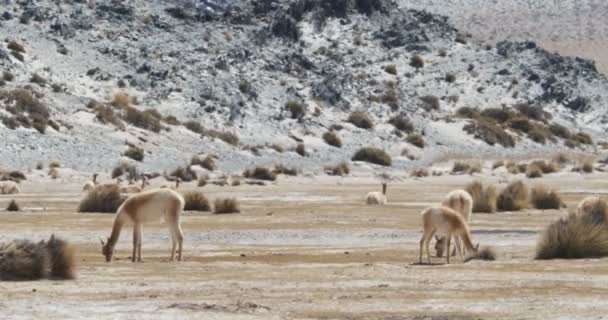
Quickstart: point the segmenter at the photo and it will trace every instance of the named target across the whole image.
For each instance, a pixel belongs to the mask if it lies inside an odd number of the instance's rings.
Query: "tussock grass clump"
[[[422,101],[424,109],[428,111],[435,110],[439,110],[440,108],[440,101],[438,97],[436,96],[431,95],[428,95],[420,97],[421,102]]]
[[[303,143],[299,143],[295,149],[295,152],[301,156],[304,157],[306,157],[308,153],[307,152],[305,145]]]
[[[88,192],[78,205],[78,212],[85,213],[83,212],[94,213],[115,213],[120,205],[126,200],[126,196],[121,195],[118,185],[111,185],[107,186],[100,186]]]
[[[217,198],[214,203],[214,213],[217,214],[240,213],[240,207],[238,202],[236,198],[224,198],[226,199]]]
[[[325,142],[329,145],[339,148],[343,147],[342,146],[342,142],[341,140],[334,131],[328,131],[324,133],[322,137]]]
[[[131,101],[130,97],[127,93],[121,92],[117,93],[115,93],[112,98],[111,105],[118,108],[125,108],[129,107]]]
[[[532,163],[527,165],[526,173],[526,177],[531,178],[539,178],[543,176],[543,172],[542,169],[536,164]]]
[[[290,117],[293,119],[299,119],[303,117],[306,113],[306,107],[304,104],[297,101],[288,101],[285,106],[285,109],[290,113]]]
[[[25,49],[23,45],[14,40],[10,40],[7,45],[7,48],[10,50],[22,53],[25,53]]]
[[[463,160],[454,162],[452,169],[452,173],[455,174],[466,174],[481,173],[482,171],[482,163],[479,161],[461,161]]]
[[[553,161],[558,164],[560,165],[564,165],[569,163],[571,162],[571,158],[566,154],[562,152],[560,152],[553,157]]]
[[[15,200],[11,200],[8,205],[6,209],[6,211],[13,212],[21,211],[21,209],[20,207]]]
[[[396,129],[403,132],[409,133],[413,132],[414,128],[414,127],[411,122],[407,117],[400,115],[393,117],[387,122],[391,124],[396,128],[394,129]]]
[[[395,64],[392,64],[384,66],[384,70],[385,72],[390,74],[395,75],[397,74],[397,69]]]
[[[191,158],[191,165],[198,165],[210,171],[212,171],[216,169],[217,168],[214,157],[212,155],[208,155],[204,157],[201,155],[196,155]]]
[[[230,145],[236,146],[238,145],[240,140],[238,136],[234,133],[233,133],[226,131],[221,131],[210,129],[204,131],[203,135],[206,135],[214,138],[219,139]]]
[[[556,190],[546,188],[544,185],[537,185],[532,188],[531,195],[531,202],[535,209],[560,209],[563,204],[561,197]]]
[[[474,260],[495,261],[496,259],[497,254],[494,248],[492,247],[484,246],[479,249],[476,253],[470,256],[465,257],[464,263],[471,261]]]
[[[413,134],[409,134],[405,141],[415,146],[420,148],[424,148],[425,147],[425,143],[424,139],[421,135],[411,133]]]
[[[204,131],[204,129],[202,125],[198,122],[193,120],[190,120],[186,122],[185,121],[184,125],[187,129],[195,133],[202,134]]]
[[[372,147],[365,147],[358,150],[353,156],[351,160],[354,161],[362,161],[366,162],[380,165],[385,166],[391,166],[392,162],[391,158],[384,150]]]
[[[184,210],[189,211],[209,211],[211,210],[209,202],[202,192],[198,191],[190,191],[183,193],[183,196],[185,201],[185,205]]]
[[[503,166],[505,166],[505,162],[502,160],[498,160],[494,162],[493,161],[492,168],[494,170]]]
[[[346,162],[342,162],[334,166],[327,166],[323,169],[328,175],[337,176],[344,176],[350,174],[350,167],[348,163]]]
[[[532,165],[537,167],[542,170],[542,173],[546,174],[558,172],[559,170],[559,166],[555,163],[551,161],[543,160],[535,160],[537,161],[532,161],[528,166]]]
[[[260,180],[273,181],[277,180],[276,179],[276,174],[269,169],[264,167],[263,167],[258,166],[253,169],[248,169],[243,172],[243,177],[248,178]]]
[[[415,177],[420,177],[418,178],[430,176],[429,175],[429,171],[425,168],[416,168],[410,172],[410,176]]]
[[[571,213],[568,217],[563,217],[547,226],[540,236],[537,245],[536,250],[535,259],[571,259],[596,258],[608,256],[608,225],[604,222],[598,223],[589,216],[579,216]]]
[[[497,208],[496,207],[496,201],[497,195],[496,190],[494,186],[489,186],[485,189],[481,181],[476,180],[466,186],[465,190],[472,196],[473,200],[473,207],[472,211],[476,213],[495,213]]]
[[[515,147],[515,141],[513,137],[508,133],[500,126],[493,121],[489,121],[484,118],[480,118],[468,124],[463,127],[463,130],[469,134],[473,135],[476,139],[480,139],[490,145],[500,144],[505,147]]]
[[[580,143],[580,144],[591,145],[593,144],[593,141],[590,135],[583,132],[578,132],[580,133],[576,133],[572,138],[574,141]]]
[[[273,170],[273,173],[276,175],[280,174],[292,176],[297,176],[298,174],[298,169],[294,167],[295,168],[290,168],[282,164],[278,164],[277,166],[276,164]]]
[[[365,129],[369,129],[373,128],[374,125],[372,120],[370,116],[365,112],[360,111],[356,111],[351,113],[348,119],[348,122],[352,123],[354,125],[359,128]]]
[[[49,168],[59,168],[61,167],[61,163],[59,161],[55,160],[51,161],[50,161],[48,165]]]
[[[67,242],[52,235],[48,241],[32,242],[28,240],[18,240],[6,243],[0,243],[0,280],[18,281],[29,280],[36,280],[44,278],[56,280],[75,279],[75,248]]]
[[[588,158],[580,161],[578,166],[577,168],[578,170],[576,171],[587,173],[592,173],[594,170],[594,160],[589,158]]]
[[[424,67],[424,61],[422,57],[418,55],[414,55],[416,56],[411,57],[409,64],[409,65],[417,70],[418,70]]]
[[[498,211],[516,211],[524,209],[528,207],[529,199],[529,191],[527,186],[522,181],[518,180],[511,183],[500,193],[496,201]]]
[[[133,107],[127,106],[124,107],[125,113],[124,111],[123,119],[127,122],[137,127],[142,129],[147,130],[158,133],[162,129],[161,122],[161,117],[153,110],[140,111]]]
[[[505,165],[505,166],[507,170],[510,174],[516,174],[520,173],[518,166],[514,161],[508,161]]]
[[[133,146],[132,146],[131,145],[123,155],[137,161],[143,161],[144,157],[144,150],[145,149]]]
[[[171,172],[170,176],[180,178],[182,182],[190,182],[196,179],[196,173],[192,170],[190,166],[183,167],[179,166],[175,170]]]
[[[48,174],[52,179],[58,179],[60,177],[59,170],[56,168],[50,168]]]
[[[198,179],[198,184],[197,182],[198,187],[203,187],[208,184],[207,183],[209,179],[209,176],[207,175],[201,175]]]

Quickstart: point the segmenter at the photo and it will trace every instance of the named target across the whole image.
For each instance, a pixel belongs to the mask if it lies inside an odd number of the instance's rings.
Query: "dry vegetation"
[[[183,196],[185,201],[185,205],[184,210],[189,211],[209,211],[211,210],[209,202],[202,192],[198,191],[190,191],[183,193]]]
[[[370,116],[366,112],[358,111],[354,111],[356,112],[352,112],[348,119],[348,122],[352,123],[354,125],[359,128],[366,129],[370,129],[374,127],[374,126],[373,122]]]
[[[214,213],[217,214],[240,213],[240,207],[238,202],[237,199],[233,198],[224,198],[226,199],[216,198],[214,204]]]
[[[412,133],[408,135],[408,136],[406,139],[407,142],[411,144],[420,148],[424,148],[425,147],[425,143],[424,139],[421,135]]]
[[[191,160],[190,164],[193,165],[198,165],[210,171],[214,171],[217,167],[215,163],[215,157],[211,155],[201,156],[203,155],[196,155],[191,158]]]
[[[543,176],[543,170],[536,164],[532,163],[527,165],[526,173],[526,177],[531,178],[539,178]]]
[[[531,195],[531,202],[535,209],[560,209],[564,204],[559,194],[556,190],[547,188],[543,185],[537,185],[532,188]]]
[[[276,179],[276,174],[269,169],[264,167],[263,167],[258,166],[253,169],[248,169],[243,172],[243,177],[248,178],[260,180],[271,181],[275,181]]]
[[[6,209],[6,211],[13,212],[21,211],[21,209],[20,207],[15,200],[11,200],[8,205]]]
[[[496,201],[496,206],[499,211],[516,211],[524,209],[528,207],[529,199],[529,192],[528,188],[522,181],[518,180],[511,183],[503,190],[500,193]]]
[[[322,137],[325,142],[329,145],[339,148],[343,147],[342,146],[342,141],[334,131],[328,131],[324,133]]]
[[[415,177],[420,177],[418,178],[430,176],[429,175],[429,171],[425,168],[415,168],[417,169],[413,169],[410,173],[410,176]]]
[[[350,174],[350,168],[349,164],[345,162],[342,162],[334,166],[328,166],[324,167],[324,171],[329,175],[336,176],[344,176]]]
[[[474,181],[466,186],[465,190],[472,196],[473,200],[473,212],[480,213],[493,213],[497,211],[496,203],[497,195],[496,190],[494,186],[489,186],[485,188],[481,182],[482,181]]]
[[[547,226],[540,236],[537,245],[535,259],[569,259],[596,258],[608,256],[608,224],[605,222],[597,222],[590,216],[579,216],[571,213],[568,217],[564,217],[554,222]]]
[[[117,185],[112,185],[108,186],[100,186],[87,193],[78,206],[78,212],[99,213],[115,213],[120,205],[126,200],[126,197],[121,195]]]
[[[390,166],[392,162],[391,158],[384,150],[372,147],[365,147],[358,150],[353,156],[351,160],[354,161],[362,161],[366,162],[380,165],[385,166]]]
[[[128,157],[132,159],[140,162],[144,160],[144,150],[145,149],[134,146],[129,146],[129,148],[125,151],[124,156]]]
[[[482,171],[482,162],[480,161],[469,160],[467,161],[463,160],[459,160],[454,162],[451,173],[456,174],[468,174],[481,173]]]

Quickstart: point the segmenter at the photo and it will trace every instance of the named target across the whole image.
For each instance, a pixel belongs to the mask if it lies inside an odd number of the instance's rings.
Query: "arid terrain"
[[[240,200],[242,213],[226,215],[186,212],[182,223],[185,234],[184,262],[167,262],[170,243],[167,230],[161,224],[144,227],[143,263],[130,263],[131,229],[124,230],[112,263],[106,263],[101,254],[99,238],[109,236],[113,215],[75,213],[85,176],[65,170],[59,180],[51,180],[34,170],[21,185],[21,195],[0,195],[0,208],[5,208],[10,199],[16,199],[24,210],[18,213],[0,212],[0,242],[17,238],[44,239],[54,233],[77,244],[77,280],[71,281],[0,282],[0,315],[5,319],[75,319],[80,318],[121,319],[425,319],[438,316],[442,319],[496,318],[579,319],[601,318],[608,313],[607,259],[534,261],[533,257],[539,229],[566,213],[568,209],[543,211],[531,209],[512,213],[474,214],[471,226],[475,243],[494,247],[499,254],[497,261],[472,261],[464,264],[457,257],[447,266],[442,259],[434,258],[434,265],[418,265],[418,243],[421,233],[419,212],[425,207],[439,203],[448,191],[462,187],[474,179],[504,187],[504,180],[523,179],[531,186],[539,182],[559,188],[570,211],[586,195],[608,193],[608,173],[585,174],[562,172],[532,180],[487,169],[480,175],[445,175],[438,177],[393,179],[388,188],[389,206],[364,206],[363,197],[369,191],[380,189],[378,181],[366,176],[281,178],[269,186],[203,187],[206,197],[235,196]],[[185,184],[184,189],[195,188],[193,184]]]

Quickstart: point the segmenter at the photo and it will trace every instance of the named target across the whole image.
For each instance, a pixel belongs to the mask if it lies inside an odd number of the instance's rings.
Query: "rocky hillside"
[[[0,66],[3,78],[0,96],[0,165],[16,168],[33,167],[37,161],[60,160],[66,165],[79,170],[109,170],[129,147],[144,149],[142,167],[148,170],[164,170],[188,163],[194,154],[215,154],[220,171],[239,172],[246,167],[279,163],[320,173],[322,166],[350,160],[358,149],[368,147],[383,149],[390,157],[391,169],[414,168],[451,152],[495,155],[570,148],[591,148],[590,138],[599,142],[606,133],[608,82],[590,61],[553,55],[531,42],[498,42],[495,47],[481,44],[455,29],[446,17],[409,9],[406,4],[385,0],[211,1],[109,0],[97,1],[5,0],[0,10],[0,33],[5,36],[0,46]]]

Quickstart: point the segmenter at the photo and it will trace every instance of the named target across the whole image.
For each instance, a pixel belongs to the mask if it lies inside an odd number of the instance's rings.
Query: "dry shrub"
[[[577,168],[579,172],[592,173],[594,170],[594,160],[589,158],[581,160]]]
[[[108,185],[106,186],[99,186],[87,193],[80,203],[78,208],[78,212],[110,213],[115,213],[120,205],[126,200],[126,196],[121,196],[118,185]]]
[[[198,180],[198,187],[205,187],[203,186],[207,185],[207,180],[208,182],[209,178],[207,175],[202,175]]]
[[[482,163],[479,161],[457,161],[453,163],[452,173],[455,174],[462,174],[467,173],[465,174],[481,173],[482,171]]]
[[[494,170],[501,167],[505,165],[504,161],[502,160],[499,160],[495,161],[492,165],[492,169]]]
[[[464,126],[463,130],[469,134],[473,135],[474,137],[483,141],[490,145],[500,144],[505,147],[515,147],[515,141],[513,137],[508,133],[499,125],[495,121],[484,118],[479,118]]]
[[[424,61],[422,57],[418,55],[414,55],[416,56],[411,57],[409,64],[410,66],[415,68],[417,70],[424,67]]]
[[[277,164],[279,165],[275,165],[273,172],[276,175],[280,174],[292,176],[297,176],[298,174],[298,169],[296,168],[289,168],[286,166],[282,164]]]
[[[505,165],[505,166],[507,170],[510,174],[516,174],[520,173],[519,169],[517,165],[514,161],[508,161]]]
[[[240,186],[241,184],[241,180],[240,176],[232,176],[231,179],[231,186]]]
[[[15,200],[11,200],[8,205],[6,209],[6,211],[13,212],[21,211],[21,209],[20,207]]]
[[[143,161],[144,157],[144,149],[142,148],[137,147],[133,146],[129,146],[129,147],[126,152],[125,150],[124,156],[125,156],[137,161]]]
[[[418,178],[430,176],[429,175],[429,173],[427,169],[425,168],[416,168],[410,172],[410,176],[415,177],[420,177]]]
[[[191,165],[198,165],[210,171],[214,171],[217,167],[215,163],[215,161],[214,156],[210,155],[205,156],[207,157],[203,157],[200,155],[196,155],[191,158]]]
[[[498,211],[516,211],[521,210],[527,208],[529,201],[529,192],[528,188],[522,181],[518,180],[511,183],[500,193],[496,201]]]
[[[290,117],[293,119],[299,119],[303,117],[305,115],[306,111],[306,107],[304,104],[297,101],[288,101],[285,106],[285,109],[290,113]]]
[[[219,139],[230,145],[236,146],[238,145],[240,140],[238,136],[234,133],[233,133],[226,131],[222,131],[211,129],[207,129],[206,131],[205,129],[203,135],[209,136],[214,138]]]
[[[465,258],[464,262],[468,262],[472,260],[474,260],[495,261],[496,259],[497,254],[494,248],[485,246],[480,248],[477,252],[472,255],[468,256]]]
[[[384,150],[372,147],[365,147],[358,150],[353,156],[351,160],[354,161],[362,161],[366,162],[380,165],[385,166],[391,166],[392,162],[391,158]]]
[[[496,212],[496,190],[494,186],[488,186],[486,189],[480,181],[474,181],[466,186],[465,190],[472,196],[473,200],[473,212],[478,213],[492,213]]]
[[[578,132],[580,133],[576,133],[572,138],[575,142],[582,144],[588,145],[592,145],[593,143],[593,141],[590,135],[583,132]]]
[[[407,117],[400,115],[393,117],[387,122],[391,124],[396,128],[394,129],[396,129],[403,132],[409,133],[413,132],[414,128],[411,122]]]
[[[204,132],[204,128],[203,127],[199,122],[191,120],[188,121],[184,123],[184,125],[186,128],[195,133],[201,134]]]
[[[161,122],[161,117],[153,110],[140,111],[134,107],[126,106],[124,108],[125,112],[122,118],[127,122],[133,125],[142,129],[152,131],[158,133],[162,129]]]
[[[529,178],[539,178],[543,176],[543,172],[541,168],[537,165],[532,163],[527,165],[526,176]]]
[[[59,161],[55,160],[51,161],[50,160],[48,167],[51,168],[59,168],[61,167],[61,163]]]
[[[428,96],[424,96],[420,97],[420,101],[421,100],[423,104],[423,108],[428,111],[435,110],[439,110],[440,108],[440,101],[438,97],[431,95],[426,95]]]
[[[239,213],[240,213],[240,209],[239,204],[236,198],[229,198],[221,199],[219,198],[215,200],[214,205],[214,213],[216,214]]]
[[[243,176],[246,178],[250,178],[259,180],[274,181],[276,180],[276,174],[274,173],[269,169],[264,167],[259,167],[259,166],[252,169],[248,169],[244,171]]]
[[[185,201],[185,205],[184,210],[189,211],[209,211],[211,210],[209,202],[202,192],[198,191],[190,191],[184,193],[183,196]]]
[[[571,162],[571,158],[566,154],[562,152],[560,152],[553,157],[553,161],[558,164],[560,165],[564,165],[569,163]]]
[[[123,92],[114,93],[111,103],[114,107],[121,108],[125,108],[129,107],[130,103],[131,100],[129,95],[128,94]]]
[[[543,160],[535,160],[537,161],[533,161],[528,165],[534,165],[541,169],[544,174],[554,173],[559,171],[559,166],[555,163],[551,161]]]
[[[8,177],[8,180],[12,180],[18,182],[20,182],[27,179],[24,173],[20,171],[11,171],[7,173]]]
[[[52,179],[58,179],[60,176],[59,172],[57,168],[50,168],[48,174]]]
[[[411,133],[413,134],[409,134],[405,141],[411,144],[420,148],[424,148],[425,147],[425,143],[424,139],[421,135]]]
[[[384,70],[385,72],[390,74],[395,75],[397,74],[397,69],[395,64],[392,64],[384,66]]]
[[[120,161],[113,169],[111,173],[112,180],[125,174],[126,174],[128,180],[137,180],[139,177],[139,171],[135,163],[134,163],[130,161]]]
[[[547,226],[540,236],[537,244],[535,258],[538,259],[569,259],[596,258],[608,256],[608,225],[604,222],[597,223],[591,216],[579,216],[571,213],[568,217],[563,217]]]
[[[370,129],[374,127],[373,122],[370,116],[365,112],[359,111],[354,111],[356,112],[352,112],[348,119],[348,122],[352,123],[354,125],[359,128],[368,129]]]
[[[25,53],[25,49],[23,45],[14,40],[10,40],[7,45],[7,48],[10,50],[22,53]]]
[[[548,189],[543,185],[537,185],[532,188],[531,195],[531,202],[535,209],[560,209],[563,204],[561,197],[557,191],[552,189]]]
[[[518,165],[517,163],[517,168],[520,174],[521,173],[525,173],[527,171],[528,165],[525,163],[519,163]]]
[[[334,166],[327,166],[323,169],[328,175],[337,176],[344,176],[350,174],[350,168],[349,164],[345,162],[342,162]]]
[[[342,146],[342,142],[335,132],[331,131],[328,131],[324,133],[322,137],[325,142],[329,145],[340,148]]]

